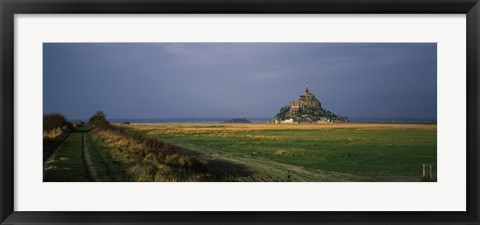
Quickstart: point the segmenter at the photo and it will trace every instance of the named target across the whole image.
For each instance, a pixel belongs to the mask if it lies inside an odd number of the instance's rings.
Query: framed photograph
[[[478,224],[478,171],[479,21],[480,7],[478,0],[362,1],[195,1],[47,1],[2,1],[1,116],[0,218],[3,224],[277,224],[357,224],[386,223],[411,224]]]

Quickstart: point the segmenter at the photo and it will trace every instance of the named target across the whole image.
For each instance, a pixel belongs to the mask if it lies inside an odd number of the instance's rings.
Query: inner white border
[[[466,19],[465,15],[15,15],[15,202],[15,211],[173,211],[191,210],[208,211],[212,210],[265,211],[449,211],[466,211]],[[438,183],[433,183],[42,183],[42,42],[438,42]]]

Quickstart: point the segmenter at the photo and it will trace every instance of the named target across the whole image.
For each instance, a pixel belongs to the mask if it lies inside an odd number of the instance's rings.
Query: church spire
[[[306,88],[305,92],[308,93],[309,93],[308,87],[308,83],[306,84]]]

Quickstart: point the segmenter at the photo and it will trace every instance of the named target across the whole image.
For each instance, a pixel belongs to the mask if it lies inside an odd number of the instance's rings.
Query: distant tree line
[[[57,113],[53,113],[51,114],[47,114],[43,116],[43,131],[46,132],[53,132],[51,131],[62,129],[60,130],[68,131],[73,129],[73,127],[81,126],[84,123],[81,121],[75,121],[71,123],[61,114]],[[105,113],[101,111],[97,111],[94,115],[90,117],[88,124],[93,127],[105,126],[106,125],[110,124],[110,123],[106,118],[106,117]]]

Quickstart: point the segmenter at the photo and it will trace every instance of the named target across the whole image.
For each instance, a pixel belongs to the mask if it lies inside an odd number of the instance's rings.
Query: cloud
[[[44,45],[44,108],[46,112],[66,112],[66,114],[88,116],[90,112],[103,108],[120,117],[151,118],[184,116],[207,117],[222,115],[226,117],[243,116],[273,116],[282,105],[287,104],[301,94],[307,81],[317,97],[331,109],[342,115],[357,116],[436,115],[436,44],[402,44],[388,43],[384,44],[326,43],[118,43],[84,44],[52,43]],[[77,88],[71,88],[73,82]],[[87,93],[83,87],[88,87]]]

